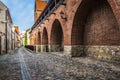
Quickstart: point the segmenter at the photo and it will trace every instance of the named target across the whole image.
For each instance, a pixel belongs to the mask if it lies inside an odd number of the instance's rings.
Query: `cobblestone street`
[[[101,61],[87,57],[72,58],[64,56],[58,55],[62,53],[38,53],[36,54],[32,52],[27,51],[25,48],[20,48],[16,50],[11,52],[8,54],[0,56],[0,80],[119,80],[120,78],[120,63],[118,62]]]

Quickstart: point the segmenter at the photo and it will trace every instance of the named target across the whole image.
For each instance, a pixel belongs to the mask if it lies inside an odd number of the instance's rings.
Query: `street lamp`
[[[0,23],[7,23],[7,21],[1,21],[0,19]]]

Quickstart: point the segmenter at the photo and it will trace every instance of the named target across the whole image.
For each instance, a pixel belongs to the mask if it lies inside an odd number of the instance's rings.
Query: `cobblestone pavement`
[[[63,53],[38,53],[36,54],[32,52],[27,51],[25,48],[21,48],[19,49],[14,51],[9,54],[1,56],[0,57],[0,80],[120,80],[120,62],[119,62],[101,61],[87,57],[74,58],[58,55]]]
[[[21,75],[19,63],[17,51],[16,49],[15,51],[13,51],[10,53],[9,54],[0,56],[0,80],[21,80]]]

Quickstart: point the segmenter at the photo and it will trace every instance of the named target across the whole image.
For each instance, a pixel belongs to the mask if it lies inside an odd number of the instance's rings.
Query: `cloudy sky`
[[[34,23],[34,1],[36,0],[1,0],[9,9],[12,17],[13,23],[14,25],[18,25],[20,29],[20,33],[21,32],[31,27]]]

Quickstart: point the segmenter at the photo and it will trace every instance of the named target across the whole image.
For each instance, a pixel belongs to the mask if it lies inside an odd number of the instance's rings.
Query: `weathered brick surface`
[[[119,45],[120,43],[120,37],[119,33],[120,35],[119,27],[112,11],[112,10],[107,2],[108,1],[101,1],[99,2],[95,2],[92,4],[90,5],[93,7],[87,6],[89,7],[79,7],[76,16],[75,14],[75,19],[73,24],[72,41],[73,44],[76,45],[84,44],[89,45]],[[85,5],[87,4],[82,4]]]
[[[77,48],[79,53],[79,48],[73,46],[93,45],[98,45],[96,46],[103,45],[109,46],[112,45],[120,45],[120,29],[119,31],[120,25],[120,19],[119,21],[120,15],[120,8],[119,4],[120,4],[119,0],[98,0],[100,1],[92,0],[65,0],[66,4],[67,5],[61,5],[53,12],[56,14],[52,14],[48,17],[49,18],[42,23],[45,23],[40,25],[40,29],[42,44],[53,45],[60,45],[64,44],[64,46],[72,46],[72,49],[69,51],[74,50],[71,52],[74,52]],[[47,44],[45,39],[46,38],[46,34],[44,37],[44,26],[46,29],[48,41]],[[63,19],[60,14],[62,12],[63,12],[66,19]],[[56,25],[55,23],[55,20],[59,21],[58,22]],[[60,27],[63,29],[59,30]],[[62,37],[62,31],[63,33],[63,38]],[[61,25],[59,26],[58,23]],[[55,29],[54,27],[55,25]],[[62,42],[62,38],[63,40]]]
[[[42,45],[47,45],[48,43],[48,34],[46,30],[46,28],[44,28],[42,36]]]
[[[41,36],[39,31],[38,30],[36,37],[37,35],[36,39],[37,37],[36,41],[36,44],[39,45],[41,45]]]
[[[93,9],[93,10],[89,16],[85,25],[86,25],[85,28],[85,36],[84,40],[85,42],[83,43],[87,44],[91,44],[90,45],[94,44],[95,45],[119,45],[120,43],[120,33],[119,29],[118,31],[119,27],[112,11],[109,5],[110,4],[103,2],[105,3],[102,3],[99,7],[97,4],[96,8]]]

